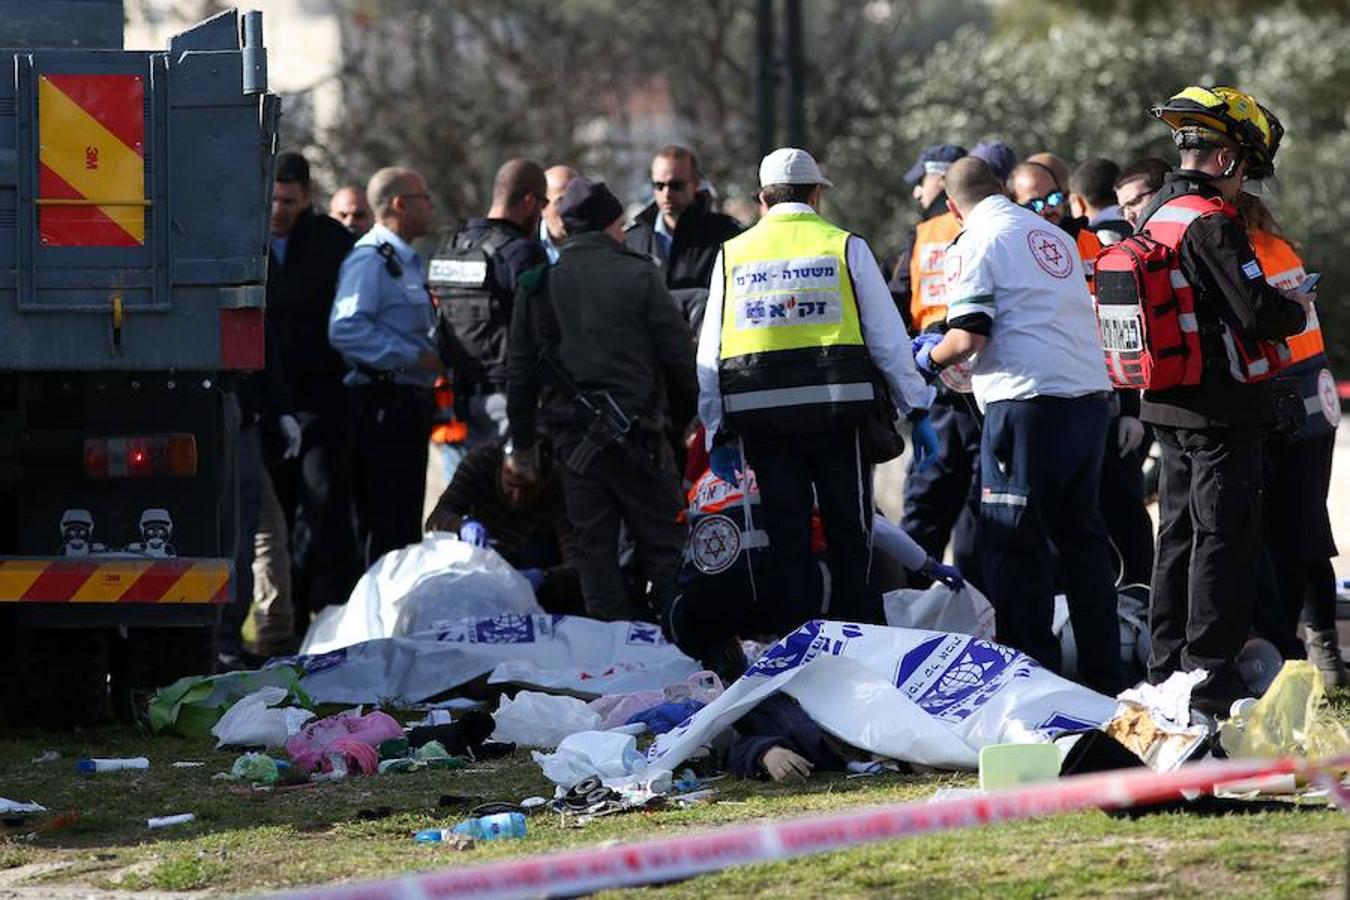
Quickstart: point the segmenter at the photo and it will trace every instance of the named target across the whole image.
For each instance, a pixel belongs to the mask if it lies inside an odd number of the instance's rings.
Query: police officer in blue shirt
[[[343,263],[329,325],[329,341],[350,367],[345,379],[354,401],[357,518],[368,566],[385,553],[420,540],[432,407],[432,386],[443,367],[434,341],[435,311],[425,282],[424,265],[410,243],[428,233],[434,208],[423,177],[405,168],[384,168],[373,175],[366,191],[378,223],[358,241]]]

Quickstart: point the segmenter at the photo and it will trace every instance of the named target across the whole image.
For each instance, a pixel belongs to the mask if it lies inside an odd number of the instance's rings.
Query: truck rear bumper
[[[198,604],[221,605],[230,602],[232,562],[224,559],[176,558],[150,559],[116,559],[94,556],[75,559],[19,557],[0,557],[0,603],[153,604]]]
[[[220,609],[232,599],[232,562],[225,559],[199,558],[129,559],[92,556],[75,559],[22,557],[0,557],[0,604],[11,604],[23,624],[54,627],[106,627],[124,625],[185,626],[211,624],[218,619]]]

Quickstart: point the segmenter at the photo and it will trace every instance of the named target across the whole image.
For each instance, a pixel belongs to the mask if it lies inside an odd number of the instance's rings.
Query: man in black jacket
[[[1192,707],[1209,714],[1226,715],[1232,702],[1251,693],[1238,674],[1236,659],[1251,630],[1261,545],[1262,433],[1276,421],[1276,394],[1257,367],[1244,371],[1230,356],[1229,345],[1277,344],[1305,327],[1308,297],[1269,286],[1242,225],[1232,214],[1222,213],[1189,217],[1179,244],[1180,270],[1193,291],[1204,366],[1199,384],[1143,393],[1141,419],[1154,426],[1162,450],[1159,535],[1152,590],[1150,681],[1158,683],[1177,670],[1205,669],[1207,675],[1192,691]],[[1283,131],[1277,120],[1251,97],[1233,89],[1191,87],[1151,111],[1171,127],[1180,153],[1180,171],[1170,175],[1143,216],[1139,227],[1146,230],[1150,219],[1182,223],[1185,210],[1167,203],[1186,194],[1232,202],[1245,178],[1258,179],[1273,175],[1273,159]],[[1296,394],[1293,400],[1301,419],[1303,408]]]
[[[273,465],[271,475],[290,530],[294,601],[301,628],[308,612],[345,601],[360,572],[351,511],[352,443],[347,397],[342,381],[346,366],[328,341],[328,321],[336,289],[338,269],[356,239],[340,222],[312,210],[309,165],[299,153],[282,153],[277,160],[271,223],[271,252],[266,292],[267,316],[303,437],[300,457]]]
[[[568,234],[558,264],[533,271],[522,280],[511,330],[508,387],[508,408],[514,452],[527,459],[535,449],[538,430],[549,436],[561,471],[567,511],[576,533],[576,563],[589,616],[612,620],[630,618],[636,613],[620,571],[617,549],[621,521],[628,524],[656,609],[664,609],[673,598],[684,541],[683,529],[677,520],[683,504],[672,452],[662,433],[668,414],[667,388],[679,414],[691,418],[697,396],[691,336],[657,270],[646,256],[622,245],[622,205],[604,184],[582,177],[571,181],[559,207]],[[599,425],[578,399],[578,393],[602,417]]]
[[[523,273],[548,262],[544,246],[537,240],[541,217],[549,201],[544,168],[528,159],[512,159],[502,165],[495,176],[491,206],[486,216],[469,219],[444,250],[433,257],[429,270],[431,283],[439,298],[442,320],[449,323],[456,339],[448,362],[453,369],[457,411],[468,424],[467,450],[494,441],[508,433],[506,402],[507,344],[517,280]],[[462,264],[478,262],[484,276],[466,280],[458,277],[441,281],[440,271],[467,271]]]
[[[708,193],[703,192],[696,158],[692,151],[677,145],[670,145],[658,151],[652,162],[651,175],[654,199],[624,232],[624,244],[657,260],[663,271],[666,284],[679,304],[694,334],[698,334],[714,262],[723,242],[740,233],[742,227],[734,218],[711,210]]]

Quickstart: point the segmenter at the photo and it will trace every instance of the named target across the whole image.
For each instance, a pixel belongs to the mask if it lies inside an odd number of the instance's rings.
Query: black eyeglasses
[[[1156,194],[1158,190],[1151,190],[1146,192],[1139,194],[1122,204],[1120,204],[1122,210],[1130,210],[1139,209],[1143,207],[1147,200]]]
[[[654,192],[659,192],[663,190],[668,190],[674,192],[678,192],[684,190],[689,182],[684,180],[671,180],[665,182],[657,181],[653,181],[652,185]]]
[[[1033,198],[1019,205],[1038,214],[1049,208],[1058,207],[1064,203],[1066,198],[1063,191],[1056,190],[1043,197]]]

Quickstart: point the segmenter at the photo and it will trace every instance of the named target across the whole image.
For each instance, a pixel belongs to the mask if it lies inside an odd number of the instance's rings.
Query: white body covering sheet
[[[942,768],[975,769],[981,747],[991,744],[1049,740],[1061,732],[1101,726],[1115,713],[1116,701],[1055,675],[1017,651],[968,635],[814,620],[770,647],[747,673],[718,698],[669,733],[659,736],[648,751],[648,765],[673,770],[769,695],[781,691],[795,698],[815,723],[847,743],[885,757]]]
[[[490,682],[512,683],[590,699],[605,694],[661,689],[667,684],[682,681],[701,667],[664,639],[658,625],[640,622],[605,622],[579,617],[540,615],[501,615],[462,619],[438,631],[371,640],[319,654],[272,660],[269,665],[288,664],[303,668],[302,686],[316,702],[370,703],[396,699],[406,702],[419,702],[490,673]]]

